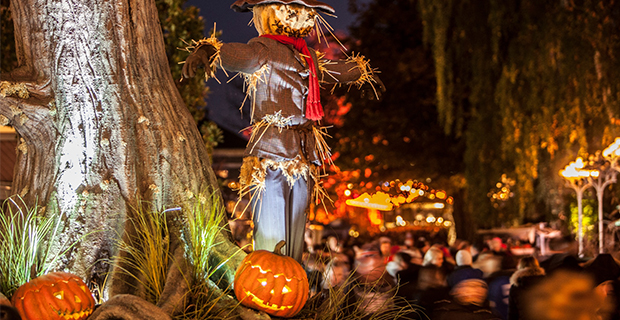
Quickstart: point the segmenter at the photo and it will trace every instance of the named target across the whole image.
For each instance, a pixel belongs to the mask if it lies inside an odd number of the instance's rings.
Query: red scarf
[[[321,120],[324,114],[320,99],[320,89],[315,67],[311,54],[304,39],[291,37],[283,35],[263,35],[260,37],[266,37],[287,45],[293,45],[294,48],[303,55],[310,71],[309,87],[309,91],[307,99],[306,112],[306,118],[313,120]]]

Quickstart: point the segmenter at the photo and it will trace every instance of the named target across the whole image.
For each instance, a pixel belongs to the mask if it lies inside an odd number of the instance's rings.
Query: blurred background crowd
[[[620,319],[619,287],[620,263],[610,254],[599,254],[587,260],[569,252],[551,252],[547,255],[541,255],[539,249],[524,255],[522,251],[511,250],[511,244],[498,237],[485,237],[474,243],[458,240],[450,247],[438,236],[411,232],[386,234],[363,240],[352,238],[344,241],[335,236],[328,236],[319,245],[312,241],[311,231],[306,234],[307,251],[304,257],[304,265],[311,281],[311,295],[325,295],[343,292],[369,304],[365,311],[370,315],[388,304],[411,304],[417,308],[419,319],[441,320],[446,319],[500,319],[505,320],[528,319]]]

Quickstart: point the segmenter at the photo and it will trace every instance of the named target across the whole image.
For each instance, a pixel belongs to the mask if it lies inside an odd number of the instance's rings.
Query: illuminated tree
[[[519,213],[515,220],[542,218],[537,214],[545,211],[559,214],[560,195],[554,191],[562,186],[556,172],[578,153],[594,152],[609,144],[618,133],[620,102],[616,93],[620,90],[618,75],[615,71],[619,68],[617,53],[620,46],[620,32],[617,27],[620,15],[620,4],[616,2],[587,1],[481,1],[472,2],[419,0],[425,28],[425,38],[432,47],[437,85],[436,95],[439,117],[446,132],[455,132],[466,137],[466,174],[471,210],[477,209],[482,220],[493,217],[484,193],[502,173],[506,173],[516,178],[515,193],[518,199]]]
[[[116,255],[116,242],[133,207],[141,200],[149,201],[154,208],[164,209],[175,206],[183,206],[200,194],[215,189],[216,182],[202,138],[174,83],[165,53],[163,38],[154,1],[136,0],[63,2],[44,0],[11,1],[11,13],[14,21],[18,68],[9,73],[3,73],[0,88],[0,124],[13,126],[20,136],[13,188],[28,204],[43,203],[48,213],[54,211],[63,217],[62,241],[78,243],[59,260],[57,269],[66,269],[86,279],[100,282],[108,267],[101,262]],[[178,275],[184,266],[183,247],[178,237],[180,217],[178,211],[172,211],[168,218],[175,227],[170,238],[170,252],[176,263],[168,273]],[[124,284],[117,273],[108,280],[112,293],[140,291]],[[184,288],[183,281],[166,286],[163,296],[172,297]],[[159,304],[168,313],[175,307],[172,301],[162,298]],[[232,244],[224,240],[221,249],[232,248]],[[53,243],[52,247],[59,248],[61,243]],[[87,235],[87,241],[78,241]]]
[[[344,97],[348,111],[330,131],[334,138],[330,143],[337,158],[334,163],[344,172],[361,170],[352,183],[356,184],[372,182],[371,193],[378,184],[397,179],[416,179],[427,182],[429,177],[433,185],[445,189],[455,197],[455,218],[459,236],[472,238],[473,223],[463,211],[462,178],[463,138],[455,135],[446,135],[440,125],[434,101],[435,83],[432,53],[422,42],[423,26],[419,16],[418,4],[414,1],[405,0],[371,1],[366,8],[359,8],[357,21],[351,29],[352,40],[345,43],[350,50],[348,54],[362,52],[381,73],[379,74],[387,89],[380,101],[369,100],[346,87],[335,90],[335,94]]]

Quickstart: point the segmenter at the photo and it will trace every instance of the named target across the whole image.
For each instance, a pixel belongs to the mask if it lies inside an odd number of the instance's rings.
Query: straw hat
[[[329,5],[319,1],[315,0],[238,0],[230,6],[235,12],[249,12],[254,5],[275,3],[282,4],[297,4],[312,8],[331,14],[335,14],[335,9]]]

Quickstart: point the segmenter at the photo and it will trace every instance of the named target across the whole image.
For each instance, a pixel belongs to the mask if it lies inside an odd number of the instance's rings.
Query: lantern
[[[19,287],[12,297],[12,303],[24,320],[34,320],[47,319],[54,320],[69,319],[78,320],[85,319],[92,313],[95,306],[95,301],[90,291],[82,280],[76,276],[65,272],[52,272],[34,279]]]
[[[281,249],[286,241],[280,241],[276,246],[273,253],[266,250],[257,250],[246,256],[235,275],[234,290],[237,298],[244,306],[263,311],[274,316],[287,318],[295,316],[305,305],[309,292],[309,285],[306,273],[303,267],[292,258],[281,254]]]

